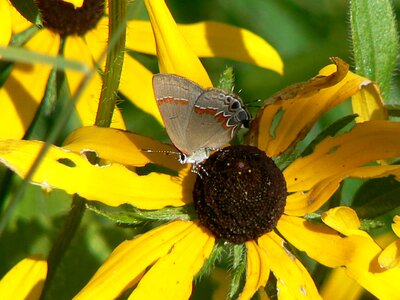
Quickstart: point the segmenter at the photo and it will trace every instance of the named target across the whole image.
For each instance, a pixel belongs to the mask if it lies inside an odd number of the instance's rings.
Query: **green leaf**
[[[227,247],[230,248],[230,254],[234,260],[230,269],[232,274],[232,280],[230,286],[229,299],[237,299],[240,293],[244,286],[245,275],[247,256],[247,252],[244,244],[227,244]]]
[[[157,210],[141,210],[134,207],[128,204],[122,205],[118,207],[111,207],[98,202],[88,202],[87,208],[120,224],[137,226],[150,221],[168,221],[177,219],[184,220],[191,220],[197,218],[193,205],[188,205],[180,207],[168,207],[163,209]]]
[[[354,56],[357,73],[378,82],[385,100],[389,98],[392,77],[396,64],[399,51],[399,44],[397,30],[397,26],[391,5],[389,0],[372,1],[368,0],[352,0],[350,3],[350,25]]]
[[[400,190],[400,183],[392,176],[384,178],[372,179],[362,185],[354,196],[353,205],[357,213],[360,218],[374,218],[392,211],[400,206],[399,198]]]
[[[198,274],[196,274],[195,279],[196,281],[201,279],[201,277],[205,276],[209,276],[216,263],[221,260],[223,255],[225,251],[223,243],[219,242],[218,241],[215,245],[211,254],[205,262]]]
[[[54,57],[39,53],[30,51],[25,49],[11,46],[8,47],[0,47],[0,55],[4,60],[9,61],[14,61],[26,63],[30,64],[39,63],[51,65],[58,69],[67,70],[75,70],[87,74],[91,71],[87,65],[77,61],[71,60],[66,59],[61,56]]]

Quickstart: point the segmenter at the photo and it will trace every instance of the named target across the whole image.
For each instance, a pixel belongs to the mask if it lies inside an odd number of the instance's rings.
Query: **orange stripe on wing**
[[[170,104],[185,105],[186,105],[190,102],[186,99],[181,99],[170,97],[166,97],[158,99],[157,98],[157,103],[160,105],[168,103]]]
[[[194,105],[194,112],[201,115],[202,114],[207,114],[213,116],[215,116],[218,111],[218,109],[213,108],[209,108],[201,107],[196,105],[195,107]]]

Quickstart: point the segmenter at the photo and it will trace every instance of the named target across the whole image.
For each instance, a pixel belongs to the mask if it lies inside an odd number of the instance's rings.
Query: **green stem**
[[[127,16],[127,0],[109,0],[109,44],[106,61],[102,92],[99,100],[99,104],[95,124],[96,126],[105,127],[109,127],[111,123],[113,113],[117,99],[117,94],[122,68],[125,46],[125,31]],[[74,195],[71,209],[64,227],[50,252],[48,260],[48,273],[41,299],[44,299],[49,290],[52,281],[60,263],[78,228],[84,214],[85,208],[85,199],[78,196]]]
[[[113,114],[117,99],[117,92],[119,85],[125,50],[125,29],[119,36],[118,40],[107,56],[105,71],[104,76],[104,81],[96,118],[96,125],[102,127],[109,127],[111,123]],[[127,0],[121,0],[115,1],[109,0],[109,36],[113,36],[120,31],[121,28],[126,28],[125,24],[127,19]]]
[[[69,246],[71,241],[74,236],[76,231],[78,228],[84,214],[85,210],[85,200],[77,195],[73,195],[73,200],[68,218],[63,228],[51,250],[48,257],[48,271],[41,299],[45,299],[49,291],[49,287],[53,281],[57,269],[64,255],[66,250]]]

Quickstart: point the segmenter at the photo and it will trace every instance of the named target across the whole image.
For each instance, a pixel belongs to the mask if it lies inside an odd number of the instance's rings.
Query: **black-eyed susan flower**
[[[8,9],[2,9],[3,18],[1,22],[8,26],[0,26],[4,30],[10,29],[10,10],[13,36],[30,31],[30,37],[23,46],[26,50],[51,56],[62,55],[67,59],[82,62],[91,68],[107,47],[108,35],[108,18],[105,14],[105,0],[65,1],[56,1],[40,0],[35,3],[40,12],[42,26],[39,31],[37,26],[28,21],[7,1],[3,1],[1,5]],[[215,57],[225,57],[254,64],[282,73],[282,63],[278,54],[265,40],[247,30],[215,22],[201,22],[197,24],[180,26],[183,33],[196,48],[198,56]],[[29,127],[45,94],[52,66],[37,64],[29,64],[15,62],[8,78],[0,90],[0,108],[4,115],[0,120],[0,127],[6,127],[11,121],[18,122],[12,129],[0,133],[0,138],[21,138]],[[120,92],[140,108],[160,119],[156,106],[152,103],[151,82],[152,73],[130,55],[126,54],[120,87]],[[133,20],[128,22],[126,46],[130,49],[151,54],[156,53],[150,22]],[[83,126],[94,124],[102,83],[100,74],[96,74],[77,104],[76,111]],[[76,71],[66,70],[67,83],[71,94],[75,94],[83,75]],[[113,120],[113,127],[126,128],[120,112],[116,110]],[[149,1],[155,10],[160,12],[168,10],[163,2]],[[234,45],[238,48],[235,52],[228,51]],[[10,33],[1,36],[6,40]],[[105,62],[100,62],[103,67]]]

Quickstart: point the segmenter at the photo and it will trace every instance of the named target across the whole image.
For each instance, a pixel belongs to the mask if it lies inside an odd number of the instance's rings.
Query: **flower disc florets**
[[[43,25],[47,28],[58,33],[62,36],[73,35],[83,35],[88,31],[96,27],[98,22],[104,14],[104,0],[84,0],[82,7],[75,8],[71,3],[60,0],[36,0],[36,3],[41,13]]]
[[[272,159],[266,156],[264,152],[255,147],[249,146],[230,146],[214,153],[203,164],[200,171],[203,176],[198,176],[193,193],[194,202],[200,222],[217,237],[233,243],[242,243],[249,240],[253,240],[274,229],[284,210],[287,194],[286,183],[283,175]]]

